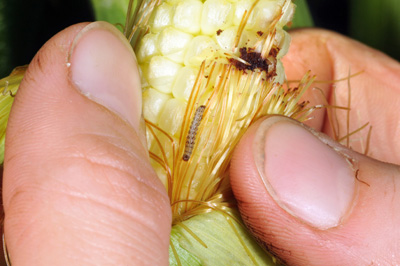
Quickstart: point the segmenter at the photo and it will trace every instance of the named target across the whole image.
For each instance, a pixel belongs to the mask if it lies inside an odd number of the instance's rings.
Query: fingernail
[[[257,131],[254,141],[254,156],[258,170],[266,188],[269,193],[279,206],[291,215],[312,226],[322,230],[338,226],[348,214],[352,208],[356,185],[355,171],[347,158],[329,146],[322,136],[312,132],[309,128],[291,119],[279,116],[273,116],[263,121]]]
[[[90,99],[102,105],[129,123],[138,131],[139,127],[142,107],[140,79],[135,56],[130,45],[124,36],[113,26],[105,22],[94,22],[85,27],[76,37],[74,41],[70,52],[69,59],[71,79],[81,93]]]

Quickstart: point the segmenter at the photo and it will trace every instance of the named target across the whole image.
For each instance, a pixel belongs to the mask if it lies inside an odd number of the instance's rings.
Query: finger
[[[292,39],[288,54],[283,57],[282,62],[284,64],[285,72],[289,81],[297,81],[301,80],[307,71],[311,71],[311,74],[316,76],[316,80],[332,80],[333,78],[332,61],[331,56],[323,42],[317,38],[312,39],[307,37],[309,35],[307,31],[303,34],[297,34],[297,31],[291,31],[290,34]],[[310,101],[309,106],[315,106],[324,104],[324,95],[329,95],[331,90],[331,84],[327,83],[313,83],[303,96],[303,100]],[[312,115],[314,119],[307,121],[308,125],[320,131],[323,129],[324,123],[326,116],[326,108],[315,110]],[[313,90],[314,86],[321,90]]]
[[[124,37],[112,26],[102,21],[90,24],[81,24],[68,28],[51,39],[36,55],[28,69],[14,103],[7,130],[4,184],[5,236],[12,263],[16,265],[80,265],[84,264],[103,265],[159,265],[168,263],[168,251],[171,216],[168,198],[161,183],[150,166],[140,126],[141,108],[140,80],[133,52]]]
[[[326,136],[316,132],[291,119],[280,116],[273,116],[254,124],[245,135],[234,152],[230,172],[232,188],[238,201],[241,214],[248,228],[263,246],[289,265],[397,265],[400,261],[398,250],[400,235],[398,227],[400,220],[400,196],[399,167],[377,161],[356,153],[334,142]]]
[[[292,43],[288,54],[283,60],[288,79],[300,79],[305,72],[309,70],[316,75],[318,80],[336,80],[347,77],[351,74],[360,73],[360,74],[344,81],[328,83],[314,83],[311,87],[320,87],[324,92],[331,105],[347,107],[349,103],[349,88],[351,88],[350,106],[351,110],[349,114],[346,110],[331,108],[324,109],[316,113],[316,119],[308,124],[318,130],[322,130],[332,137],[339,139],[356,130],[369,122],[367,127],[356,134],[352,135],[349,144],[355,151],[366,152],[369,141],[369,150],[368,155],[380,160],[392,163],[400,164],[400,144],[398,122],[400,118],[400,112],[396,111],[400,103],[400,91],[398,87],[400,80],[400,63],[385,55],[360,43],[338,34],[324,30],[308,29],[291,31]],[[311,105],[322,104],[322,96],[318,90],[309,89],[305,97],[311,101]],[[325,115],[325,111],[337,114],[331,121]],[[368,141],[368,126],[372,126],[371,136]],[[333,133],[331,125],[332,120],[335,127],[335,133]],[[346,128],[348,120],[350,128]]]

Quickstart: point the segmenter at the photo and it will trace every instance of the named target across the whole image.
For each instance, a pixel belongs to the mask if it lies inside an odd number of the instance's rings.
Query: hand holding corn
[[[169,199],[164,187],[150,166],[141,119],[141,104],[139,74],[133,54],[128,44],[118,32],[104,23],[74,25],[51,39],[41,50],[30,65],[14,103],[7,132],[3,191],[5,215],[5,237],[13,265],[162,265],[168,264],[168,249],[172,216]],[[230,172],[232,186],[245,222],[260,244],[289,265],[367,265],[371,263],[395,265],[400,262],[398,249],[400,236],[397,227],[400,222],[400,186],[399,179],[400,147],[391,122],[400,120],[397,104],[390,108],[373,109],[400,98],[395,87],[400,83],[398,63],[377,52],[331,32],[305,30],[293,34],[293,46],[285,62],[288,78],[296,79],[310,68],[323,79],[336,80],[350,64],[353,69],[362,68],[368,75],[352,80],[353,93],[361,100],[353,102],[352,111],[359,111],[371,121],[382,126],[371,139],[372,154],[375,158],[394,164],[385,164],[347,149],[293,120],[275,116],[256,122],[242,139],[233,156]],[[312,125],[316,129],[326,129],[324,118],[318,114]],[[337,90],[339,102],[346,86],[338,82]],[[330,85],[321,85],[321,89],[329,93]]]

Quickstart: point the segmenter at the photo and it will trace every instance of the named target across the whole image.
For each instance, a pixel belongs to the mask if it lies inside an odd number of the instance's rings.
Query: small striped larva
[[[193,150],[195,143],[196,136],[198,128],[202,119],[205,108],[205,105],[201,105],[196,109],[194,117],[190,126],[186,141],[185,149],[182,160],[187,161],[189,160]]]

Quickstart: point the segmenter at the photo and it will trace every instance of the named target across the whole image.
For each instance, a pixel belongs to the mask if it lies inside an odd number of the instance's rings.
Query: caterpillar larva
[[[202,119],[205,108],[205,105],[201,105],[196,109],[194,117],[190,126],[188,134],[186,140],[185,151],[182,158],[184,161],[188,161],[192,153],[195,143],[196,136],[198,128]]]

